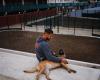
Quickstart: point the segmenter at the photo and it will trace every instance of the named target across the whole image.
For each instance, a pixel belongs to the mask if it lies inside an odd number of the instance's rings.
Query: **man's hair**
[[[45,32],[49,34],[53,34],[53,33],[52,29],[48,28],[44,30],[46,31]]]

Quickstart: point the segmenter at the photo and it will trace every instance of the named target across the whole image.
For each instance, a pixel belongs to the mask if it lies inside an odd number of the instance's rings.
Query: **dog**
[[[24,70],[25,73],[32,73],[37,72],[36,79],[37,80],[39,80],[39,76],[42,74],[44,74],[46,76],[47,80],[51,80],[51,78],[49,76],[50,71],[54,69],[61,68],[59,67],[66,69],[69,73],[74,72],[72,73],[76,73],[76,71],[68,67],[67,64],[62,63],[58,63],[47,60],[46,60],[39,62],[39,63],[37,67],[30,70]],[[59,54],[60,57],[64,57],[65,55],[62,51],[61,49],[61,52]],[[60,50],[59,49],[59,51],[60,51]]]

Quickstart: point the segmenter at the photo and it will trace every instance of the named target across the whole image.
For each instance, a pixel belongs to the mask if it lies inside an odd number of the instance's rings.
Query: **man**
[[[62,49],[59,50],[59,56],[61,57],[56,57],[56,54],[55,56],[48,43],[48,41],[50,41],[51,40],[53,35],[53,31],[50,29],[45,29],[45,32],[36,40],[35,47],[36,56],[39,61],[40,62],[36,68],[32,68],[31,70],[24,70],[24,72],[29,73],[38,72],[36,76],[36,80],[40,80],[39,79],[40,74],[44,73],[47,79],[50,80],[52,79],[49,77],[49,70],[52,69],[50,70],[55,69],[61,67],[61,66],[65,69],[70,73],[72,73],[70,72],[76,73],[76,71],[72,69],[69,68],[66,64],[68,63],[66,59],[63,57],[64,55],[64,53]],[[60,56],[61,54],[62,56],[62,57]]]
[[[50,41],[51,40],[53,35],[53,31],[52,30],[48,28],[49,29],[45,29],[44,33],[36,40],[35,47],[36,56],[39,61],[40,62],[46,60],[47,60],[59,63],[63,62],[63,63],[67,64],[68,63],[66,59],[65,58],[57,57],[53,55],[53,52],[50,47],[48,43],[48,41]]]

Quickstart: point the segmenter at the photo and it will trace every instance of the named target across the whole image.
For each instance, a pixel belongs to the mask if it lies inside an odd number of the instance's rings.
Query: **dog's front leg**
[[[62,67],[68,71],[69,73],[74,72],[72,73],[76,73],[76,71],[68,67],[67,64],[61,63]]]

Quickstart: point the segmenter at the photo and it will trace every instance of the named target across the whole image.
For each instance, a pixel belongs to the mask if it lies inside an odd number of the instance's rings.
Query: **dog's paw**
[[[71,71],[71,72],[76,73],[78,71],[72,70]]]
[[[76,73],[77,71],[70,69],[72,70],[68,70],[68,73]]]
[[[70,73],[76,73],[77,71],[70,69],[72,70],[67,71]]]
[[[71,73],[71,70],[68,70],[68,73]]]
[[[50,80],[52,79],[47,79]]]

